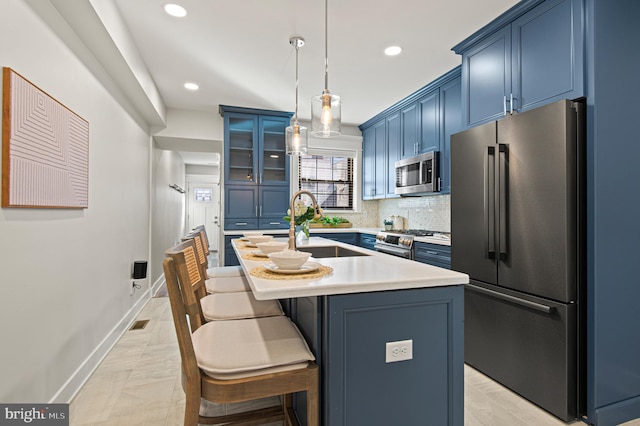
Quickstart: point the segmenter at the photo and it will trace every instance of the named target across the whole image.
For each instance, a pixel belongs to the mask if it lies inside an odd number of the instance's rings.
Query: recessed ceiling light
[[[192,82],[188,82],[184,84],[184,88],[188,90],[195,91],[199,89],[199,85],[195,83]]]
[[[385,54],[389,56],[394,56],[399,54],[402,52],[402,48],[398,46],[389,46],[391,47],[387,47],[384,51]]]
[[[164,9],[166,13],[172,16],[177,17],[183,17],[187,15],[187,12],[185,8],[177,4],[169,3],[164,5]]]

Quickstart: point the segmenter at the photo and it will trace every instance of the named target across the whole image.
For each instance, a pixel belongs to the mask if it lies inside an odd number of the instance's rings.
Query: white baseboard
[[[164,274],[156,282],[152,287],[146,290],[119,322],[98,345],[80,366],[62,386],[51,399],[48,403],[69,403],[75,396],[109,352],[122,336],[131,326],[135,319],[147,303],[164,282]]]
[[[165,282],[164,274],[162,274],[151,287],[151,293],[154,297],[156,295],[159,290],[163,285]]]

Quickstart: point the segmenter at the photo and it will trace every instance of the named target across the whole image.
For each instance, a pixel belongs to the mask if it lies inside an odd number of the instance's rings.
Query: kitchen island
[[[298,250],[315,252],[312,260],[324,267],[311,275],[265,275],[263,266],[268,263],[268,258],[261,259],[252,253],[254,249],[244,243],[234,239],[233,246],[257,299],[281,299],[287,312],[298,326],[316,357],[321,370],[321,424],[335,426],[406,424],[463,425],[463,296],[467,275],[322,238],[313,237],[299,244]],[[295,406],[300,419],[306,418],[304,395],[298,395]]]

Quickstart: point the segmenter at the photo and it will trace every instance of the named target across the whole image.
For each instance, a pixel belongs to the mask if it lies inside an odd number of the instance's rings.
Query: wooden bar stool
[[[208,264],[206,270],[208,278],[228,277],[232,277],[243,276],[244,272],[241,266],[237,265],[231,266],[220,266],[208,267]],[[194,228],[190,234],[198,231],[201,235],[203,247],[204,248],[205,258],[210,252],[210,247],[206,229],[204,225],[199,225]],[[245,291],[243,290],[237,290],[240,291]]]
[[[171,306],[182,362],[183,386],[186,396],[184,426],[195,426],[199,423],[209,424],[254,425],[282,420],[285,425],[294,425],[298,423],[291,405],[291,394],[297,392],[307,392],[307,425],[317,426],[319,421],[318,384],[318,368],[314,361],[314,357],[296,326],[285,316],[227,321],[204,322],[193,277],[200,274],[193,245],[186,242],[169,250],[163,264]],[[218,403],[233,403],[268,397],[281,395],[282,405],[235,414],[215,417],[200,417],[201,398]]]

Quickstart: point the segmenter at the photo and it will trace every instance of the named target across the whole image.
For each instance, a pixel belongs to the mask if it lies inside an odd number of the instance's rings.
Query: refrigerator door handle
[[[548,314],[553,314],[557,308],[534,302],[522,299],[509,295],[498,292],[471,284],[465,284],[466,288],[481,293],[522,306],[541,312]]]
[[[484,209],[486,233],[485,238],[485,251],[489,259],[496,259],[495,244],[495,146],[488,146],[487,152],[484,185],[485,202]]]
[[[499,144],[499,154],[500,158],[499,167],[499,219],[499,254],[500,260],[506,260],[508,252],[507,241],[507,224],[508,182],[508,144]]]

